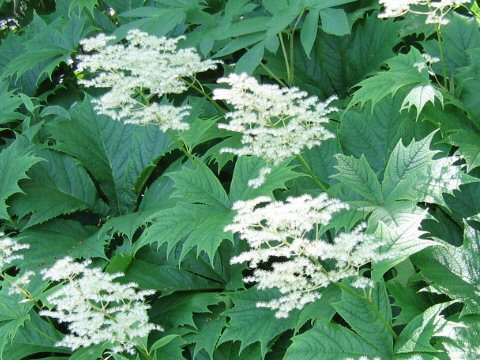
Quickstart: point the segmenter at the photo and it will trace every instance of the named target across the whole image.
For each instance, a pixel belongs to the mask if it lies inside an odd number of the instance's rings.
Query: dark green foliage
[[[15,18],[18,28],[0,28],[0,231],[30,248],[0,271],[0,359],[91,360],[108,357],[108,343],[74,350],[54,345],[68,333],[68,326],[39,314],[51,306],[47,296],[62,284],[43,282],[40,272],[64,257],[89,260],[109,273],[125,273],[119,282],[136,282],[140,288],[156,290],[148,299],[150,321],[165,328],[139,341],[136,355],[114,354],[111,359],[145,360],[182,359],[202,360],[269,359],[303,360],[360,358],[407,359],[419,354],[425,359],[474,359],[479,357],[480,290],[480,54],[479,7],[467,4],[448,13],[449,23],[438,28],[411,12],[394,20],[378,18],[382,7],[374,0],[86,0],[0,1],[1,20]],[[396,254],[363,266],[359,271],[375,283],[373,288],[355,289],[350,278],[317,290],[322,296],[284,319],[276,319],[274,311],[255,305],[278,297],[279,293],[242,282],[251,272],[246,264],[231,265],[231,258],[247,250],[248,244],[226,229],[234,217],[233,203],[262,196],[280,200],[304,194],[317,195],[323,192],[348,204],[350,209],[338,213],[319,232],[326,241],[361,224],[382,246],[379,252]],[[184,37],[179,47],[196,47],[201,57],[222,60],[217,69],[199,74],[186,92],[148,100],[191,106],[188,132],[161,131],[157,125],[128,125],[96,112],[92,101],[107,89],[82,88],[78,81],[90,75],[78,67],[81,39],[103,32],[123,41],[130,29],[139,29],[155,36]],[[254,156],[235,156],[220,149],[241,147],[241,136],[217,127],[228,120],[228,104],[211,99],[218,77],[245,72],[264,83],[298,87],[322,100],[336,94],[338,111],[333,113],[327,128],[336,136],[275,166],[258,189],[247,186],[268,163]],[[29,270],[37,273],[23,295],[9,294],[11,283]],[[441,59],[430,67],[422,67],[425,53]],[[35,300],[22,301],[28,295]]]

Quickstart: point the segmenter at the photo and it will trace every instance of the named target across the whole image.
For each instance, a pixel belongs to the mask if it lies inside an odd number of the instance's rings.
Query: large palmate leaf
[[[70,111],[72,120],[62,120],[51,124],[48,128],[54,138],[58,140],[57,149],[74,157],[82,164],[99,183],[101,189],[108,198],[111,214],[124,214],[135,207],[138,195],[135,186],[142,173],[151,171],[151,165],[172,148],[172,139],[155,126],[144,126],[126,125],[105,116],[97,115],[93,109],[90,101],[87,100],[74,106]]]
[[[415,64],[424,62],[420,52],[416,49],[412,48],[409,53],[398,55],[390,59],[385,62],[388,67],[388,71],[382,71],[377,73],[373,76],[362,81],[357,84],[360,88],[355,92],[351,101],[350,107],[358,103],[362,106],[370,101],[373,109],[380,100],[389,95],[394,95],[400,89],[407,86],[412,86],[422,84],[429,85],[429,75],[426,69],[419,71],[415,68]]]
[[[20,180],[29,178],[25,173],[35,164],[42,160],[41,158],[33,155],[26,147],[23,141],[21,139],[16,141],[6,148],[3,149],[0,153],[0,219],[9,220],[10,216],[7,210],[6,200],[14,194],[22,192],[22,190],[18,184]]]
[[[353,29],[351,35],[341,36],[332,35],[320,30],[317,35],[310,24],[312,33],[307,37],[302,29],[301,37],[302,45],[296,42],[295,55],[295,77],[300,80],[298,84],[302,87],[307,88],[317,95],[326,96],[334,94],[341,96],[347,95],[350,88],[372,71],[378,70],[381,64],[394,55],[392,49],[399,41],[398,33],[399,29],[399,24],[392,21],[381,21],[375,14],[366,18],[364,22],[358,23]],[[308,25],[307,19],[319,16],[314,12],[307,14],[306,23],[302,26]],[[316,2],[314,7],[321,6],[325,3]],[[269,62],[275,64],[272,58]],[[312,39],[316,39],[311,46]],[[278,70],[282,69],[280,64]]]
[[[229,224],[233,216],[230,209],[230,201],[227,194],[213,172],[198,159],[191,168],[185,165],[181,170],[167,174],[175,183],[176,190],[172,196],[180,199],[175,207],[159,211],[153,217],[153,225],[148,228],[142,236],[136,246],[139,247],[149,243],[168,244],[168,252],[174,249],[177,244],[182,243],[182,253],[180,260],[192,249],[196,247],[198,255],[201,251],[206,252],[212,261],[217,248],[224,239],[232,239],[231,234],[224,233],[223,229]],[[184,219],[188,219],[187,224]]]
[[[421,222],[424,218],[425,214],[419,211],[411,214],[398,214],[395,218],[396,223],[387,225],[384,222],[380,221],[376,230],[374,236],[385,243],[380,252],[392,254],[392,257],[377,262],[372,265],[372,278],[377,281],[381,280],[385,272],[394,266],[400,263],[406,259],[411,255],[416,253],[430,246],[439,245],[435,242],[430,240],[422,239],[420,237],[426,233],[420,229]]]
[[[124,280],[133,281],[139,284],[139,287],[146,289],[153,289],[159,291],[164,295],[178,291],[189,291],[213,289],[218,288],[220,284],[212,281],[202,276],[178,267],[177,264],[158,264],[142,259],[135,259],[129,264]]]
[[[480,48],[480,37],[479,26],[475,18],[463,16],[457,13],[453,13],[449,20],[448,26],[442,27],[442,36],[447,72],[449,76],[457,69],[469,65],[468,56],[468,49]],[[439,47],[437,40],[424,41],[425,51],[431,55],[440,58]],[[443,74],[440,63],[434,65],[434,70],[439,74]]]
[[[407,146],[403,146],[401,139],[397,144],[390,155],[383,174],[383,180],[380,186],[376,175],[364,157],[357,159],[343,155],[337,155],[338,163],[337,167],[338,173],[333,176],[343,184],[350,187],[372,205],[379,206],[386,206],[393,210],[396,202],[400,200],[409,201],[414,204],[423,201],[429,201],[444,204],[442,193],[449,193],[458,188],[460,184],[471,181],[461,170],[459,166],[453,166],[450,158],[432,159],[439,151],[430,150],[430,146],[434,133],[419,141],[413,141]]]
[[[21,219],[30,213],[31,215],[25,227],[29,227],[38,224],[62,214],[68,214],[77,211],[87,209],[95,211],[99,202],[94,184],[84,168],[75,163],[74,159],[66,155],[50,150],[43,149],[36,152],[37,156],[45,160],[33,167],[29,173],[31,179],[23,182],[22,186],[24,194],[17,195],[13,200],[12,205],[14,211]]]
[[[464,243],[462,247],[457,247],[444,243],[440,246],[427,249],[418,254],[413,257],[414,264],[419,267],[423,275],[432,282],[433,287],[453,298],[462,302],[466,305],[463,310],[463,314],[480,314],[480,299],[479,295],[480,283],[480,232],[465,222]]]
[[[2,282],[0,292],[0,359],[10,360],[4,356],[3,353],[5,348],[13,339],[19,330],[30,317],[30,312],[33,307],[32,302],[24,303],[20,303],[23,297],[15,294],[13,295],[8,294],[9,285],[5,282]]]
[[[283,360],[295,360],[299,359],[306,360],[316,360],[320,358],[327,360],[336,360],[343,359],[350,357],[357,359],[362,356],[374,357],[383,355],[383,352],[379,352],[374,346],[347,328],[340,325],[316,323],[313,328],[303,333],[292,338],[292,344],[288,349],[286,354]]]
[[[480,135],[476,132],[471,131],[467,131],[463,129],[456,129],[448,138],[451,143],[459,147],[458,152],[462,155],[466,162],[467,166],[467,171],[480,166]]]
[[[347,155],[353,155],[358,158],[363,154],[374,171],[378,172],[383,169],[391,153],[400,139],[405,142],[411,140],[410,130],[415,128],[415,124],[411,122],[408,115],[404,112],[399,112],[404,95],[403,92],[399,92],[395,97],[387,97],[379,101],[371,112],[365,109],[350,109],[343,114],[342,121],[340,125],[339,133],[340,141],[344,150]]]
[[[442,329],[448,325],[448,321],[441,315],[442,311],[452,304],[452,301],[435,305],[431,307],[408,323],[407,325],[400,334],[395,344],[395,354],[420,352],[431,353],[435,353],[439,351],[430,344],[431,339],[435,334],[439,334]]]
[[[392,313],[388,296],[384,285],[381,281],[378,286],[373,289],[370,296],[367,297],[360,293],[350,288],[342,288],[342,301],[332,304],[339,314],[350,326],[354,331],[368,343],[377,349],[377,351],[387,358],[393,356],[393,331],[391,326],[392,320]]]
[[[264,164],[263,160],[255,158],[240,158],[237,162],[231,184],[230,195],[228,195],[220,182],[213,172],[203,163],[198,158],[193,164],[185,165],[179,170],[166,174],[174,181],[176,190],[171,196],[178,201],[174,207],[158,211],[152,218],[152,224],[144,233],[136,244],[137,249],[149,243],[168,244],[168,252],[172,251],[179,243],[182,247],[180,262],[190,250],[196,248],[198,254],[205,251],[212,263],[216,251],[224,239],[233,240],[232,233],[224,232],[224,228],[231,223],[234,213],[230,208],[234,201],[262,195],[272,195],[272,190],[285,187],[285,182],[300,175],[292,171],[290,167],[282,165],[274,169],[267,177],[268,182],[256,189],[248,188],[248,180],[256,176],[258,171]]]
[[[75,221],[57,219],[24,231],[18,238],[19,242],[29,244],[30,248],[24,251],[24,258],[16,261],[15,264],[23,269],[36,270],[49,267],[56,261],[66,256],[74,258],[91,258],[98,257],[105,258],[105,253],[104,246],[110,238],[103,236],[100,237],[97,228],[93,226],[84,226]]]
[[[4,350],[4,359],[13,360],[21,360],[27,358],[32,355],[41,356],[46,353],[61,354],[69,353],[69,351],[65,348],[54,346],[61,340],[62,336],[60,332],[53,328],[52,324],[41,318],[37,313],[32,311],[29,315],[29,319],[18,329],[12,342],[7,345]]]
[[[232,180],[230,186],[230,192],[229,197],[232,203],[239,200],[246,200],[254,198],[258,196],[273,196],[273,191],[279,189],[286,189],[285,182],[299,177],[303,175],[294,171],[292,166],[288,166],[285,162],[273,168],[270,174],[267,175],[264,183],[257,188],[253,188],[248,185],[249,180],[257,177],[260,169],[266,165],[264,161],[258,158],[250,157],[240,157],[236,163]]]
[[[71,55],[75,50],[80,40],[93,29],[86,27],[86,18],[77,15],[70,17],[66,23],[60,21],[56,24],[48,24],[39,16],[35,14],[34,19],[30,26],[29,32],[30,38],[22,44],[23,51],[6,65],[1,76],[6,77],[16,76],[18,78],[24,74],[35,66],[39,66],[35,81],[38,82],[47,76],[51,76],[54,70],[63,62],[67,62]]]
[[[22,119],[22,114],[16,111],[22,103],[22,99],[16,95],[12,92],[7,90],[6,84],[0,82],[0,124],[4,124],[9,122],[13,120]]]
[[[430,144],[433,134],[418,142],[413,141],[409,146],[405,147],[400,141],[395,148],[390,157],[385,169],[384,179],[382,183],[382,189],[387,199],[396,199],[404,194],[412,184],[412,179],[415,179],[415,175],[422,175],[427,168],[436,152],[429,150]]]
[[[480,116],[480,101],[478,98],[478,93],[480,90],[479,79],[480,81],[480,40],[477,48],[466,50],[468,61],[468,66],[456,69],[454,76],[454,80],[457,84],[457,89],[458,93],[456,95],[461,101],[462,107],[467,110],[473,123],[475,124],[478,130],[480,123],[478,119]]]
[[[210,307],[218,304],[221,300],[218,294],[214,292],[181,292],[159,298],[152,305],[153,309],[151,312],[150,318],[152,322],[159,323],[163,326],[171,328],[178,328],[187,325],[195,330],[196,327],[194,317],[195,314],[211,313]]]
[[[249,345],[259,341],[263,356],[265,355],[270,341],[288,329],[295,327],[296,319],[296,314],[292,313],[287,319],[276,319],[272,309],[258,308],[255,303],[269,301],[273,298],[278,297],[278,291],[268,291],[252,288],[247,290],[234,293],[229,296],[234,303],[234,307],[224,312],[224,315],[230,318],[228,325],[219,341],[219,344],[229,341],[241,341],[240,349],[242,350]]]
[[[381,186],[377,176],[371,168],[363,154],[360,159],[357,159],[340,154],[336,156],[338,163],[336,167],[338,174],[332,176],[344,184],[350,187],[369,202],[373,204],[381,205],[384,201]]]

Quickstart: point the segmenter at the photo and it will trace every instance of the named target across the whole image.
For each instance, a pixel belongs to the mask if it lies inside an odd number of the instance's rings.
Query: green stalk
[[[317,177],[309,165],[301,155],[297,155],[297,158],[302,164],[311,177],[319,187],[321,189],[326,193],[330,195],[329,192],[329,185],[325,183]]]
[[[441,29],[440,24],[435,24],[435,28],[437,36],[439,46],[439,50],[442,67],[442,74],[444,79],[443,82],[444,87],[448,92],[448,75],[447,71],[445,53],[442,35],[441,34]]]
[[[300,20],[303,15],[305,10],[303,10],[297,18],[291,30],[290,35],[290,71],[291,79],[289,79],[289,86],[293,85],[294,81],[294,74],[295,68],[294,63],[295,65],[294,50],[294,39],[296,28]]]
[[[290,86],[292,83],[292,75],[290,70],[289,59],[288,60],[289,57],[283,40],[283,36],[282,33],[279,33],[278,36],[279,37],[282,50],[282,53],[284,58],[287,75],[287,84]]]
[[[288,86],[278,77],[273,73],[273,71],[264,64],[261,62],[260,61],[260,66],[275,80],[278,84],[284,87]]]
[[[215,106],[221,113],[225,113],[225,109],[220,106],[210,95],[205,92],[203,88],[196,86],[194,81],[191,83],[186,81],[186,84],[191,88],[199,93],[203,96]]]

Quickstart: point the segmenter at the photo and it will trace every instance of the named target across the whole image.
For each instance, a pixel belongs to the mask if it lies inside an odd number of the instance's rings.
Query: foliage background
[[[426,359],[474,359],[479,356],[480,214],[480,96],[480,57],[479,8],[475,2],[450,14],[450,23],[441,29],[441,37],[422,17],[409,15],[399,19],[378,19],[379,2],[366,0],[82,0],[0,1],[5,26],[1,32],[0,59],[0,216],[2,230],[31,246],[6,277],[46,268],[62,257],[89,258],[109,272],[125,271],[125,281],[135,281],[144,289],[155,289],[158,295],[151,298],[151,320],[167,329],[147,341],[151,359],[337,359],[379,356],[383,359],[407,359],[417,354]],[[324,290],[322,298],[285,319],[276,319],[271,310],[256,308],[255,303],[276,294],[244,286],[242,279],[246,266],[230,265],[229,260],[246,246],[223,228],[233,220],[232,202],[264,195],[286,196],[321,192],[311,173],[327,185],[329,193],[352,205],[352,210],[336,218],[328,231],[333,234],[366,219],[370,231],[387,240],[401,255],[397,260],[374,265],[370,276],[379,283],[369,296],[357,296],[334,285]],[[180,46],[197,48],[203,57],[223,60],[217,71],[201,74],[187,93],[171,98],[176,104],[191,104],[190,130],[179,135],[195,161],[188,160],[170,136],[152,125],[142,127],[122,124],[92,111],[91,99],[101,91],[81,88],[76,81],[85,75],[76,68],[80,40],[101,31],[123,38],[134,27],[158,36],[187,36]],[[246,184],[264,164],[259,158],[234,158],[218,149],[240,143],[237,135],[216,128],[228,108],[212,101],[210,95],[218,77],[233,71],[251,73],[267,82],[299,87],[322,99],[337,94],[341,110],[329,124],[337,137],[303,153],[307,166],[294,160],[275,169],[264,186],[252,190]],[[102,345],[74,352],[54,346],[66,328],[49,324],[30,303],[18,304],[19,299],[8,295],[5,280],[0,291],[0,355],[5,359],[92,359],[103,356]],[[421,188],[439,158],[461,154],[462,184],[457,190]],[[440,57],[439,38],[444,50],[445,73],[439,63],[433,66],[434,75],[414,69],[423,52]],[[39,277],[29,286],[42,302],[49,290]],[[442,95],[412,96],[411,89],[431,85]]]

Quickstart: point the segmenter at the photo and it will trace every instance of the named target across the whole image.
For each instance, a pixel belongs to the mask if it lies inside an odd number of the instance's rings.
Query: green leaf
[[[390,302],[384,285],[382,281],[378,286],[374,288],[371,295],[367,297],[357,291],[350,288],[347,289],[342,286],[342,299],[339,303],[332,304],[340,315],[360,337],[377,349],[377,351],[387,358],[393,356],[393,341],[391,324],[392,316]]]
[[[4,350],[8,343],[11,343],[13,339],[21,327],[24,326],[25,322],[30,319],[30,312],[33,307],[33,303],[29,302],[25,303],[19,303],[24,298],[19,295],[9,295],[8,293],[9,285],[3,281],[0,292],[0,359],[10,360],[12,358],[7,358],[3,356]]]
[[[480,103],[478,98],[478,94],[480,90],[479,79],[480,81],[480,48],[474,48],[466,51],[470,65],[455,70],[453,80],[456,85],[456,91],[455,95],[461,102],[460,108],[463,108],[468,111],[471,121],[476,125],[477,129],[480,125],[478,118],[480,115]]]
[[[467,171],[469,171],[479,166],[480,166],[480,136],[476,132],[468,131],[461,129],[455,129],[453,133],[448,136],[448,140],[454,145],[459,147],[458,152],[462,155],[466,162],[467,166]]]
[[[307,14],[301,29],[300,36],[301,43],[308,58],[310,58],[310,54],[316,38],[317,36],[320,11],[316,9],[311,9]]]
[[[106,258],[104,250],[104,247],[109,238],[104,237],[100,237],[95,226],[84,226],[74,220],[56,220],[40,225],[22,232],[18,238],[20,242],[31,245],[29,249],[24,250],[24,258],[16,261],[15,264],[23,269],[37,270],[42,268],[46,268],[52,265],[58,260],[68,256],[78,259],[81,258]]]
[[[379,101],[390,94],[393,96],[400,89],[407,86],[411,86],[426,83],[429,79],[428,71],[424,69],[420,72],[413,66],[417,63],[423,63],[424,61],[418,49],[412,48],[408,54],[400,54],[390,59],[385,62],[389,69],[388,71],[380,71],[373,76],[362,81],[357,84],[360,88],[355,92],[350,103],[349,107],[358,104],[362,106],[367,103],[371,102],[372,110]]]
[[[6,84],[2,84],[0,81],[0,125],[8,123],[14,120],[22,119],[23,115],[16,111],[22,103],[22,99],[18,96],[14,95],[14,91],[7,91]]]
[[[168,176],[174,181],[176,190],[173,196],[187,200],[193,203],[200,203],[220,208],[225,208],[229,209],[231,205],[227,194],[218,179],[208,167],[200,161],[195,161],[190,169],[188,166],[183,166],[180,171],[169,173]]]
[[[192,293],[184,292],[179,292],[165,297],[161,297],[152,304],[152,308],[150,318],[152,322],[161,324],[165,328],[177,328],[183,325],[188,325],[195,329],[196,327],[194,319],[193,320],[194,314],[201,313],[211,313],[209,307],[217,304],[221,301],[217,292],[196,292]]]
[[[403,95],[400,91],[397,95],[392,98],[388,97],[380,100],[371,112],[364,108],[360,109],[352,108],[347,111],[343,114],[339,132],[340,141],[344,150],[347,155],[353,155],[359,158],[363,153],[373,170],[377,173],[384,169],[386,163],[391,153],[400,139],[408,142],[411,135],[405,130],[414,129],[417,125],[404,113],[398,111],[401,106]]]
[[[395,354],[414,352],[431,352],[435,353],[439,351],[433,347],[430,343],[431,338],[445,326],[447,325],[447,321],[439,314],[454,302],[447,302],[434,305],[421,314],[416,317],[410,322],[407,325],[400,334],[395,344]]]
[[[233,218],[233,214],[230,209],[222,208],[200,204],[191,204],[180,201],[175,207],[157,212],[152,219],[153,224],[145,230],[139,240],[135,243],[136,249],[148,244],[157,243],[159,246],[165,243],[168,243],[168,254],[180,243],[182,248],[180,262],[190,250],[196,248],[198,254],[203,251],[207,254],[212,262],[218,247],[224,239],[234,240],[232,235],[224,232],[224,228],[229,225]],[[188,219],[187,223],[184,219]]]
[[[62,336],[51,324],[44,320],[35,312],[31,311],[29,315],[29,319],[25,322],[23,326],[19,328],[12,342],[7,345],[4,350],[4,359],[13,360],[22,360],[35,354],[56,353],[69,353],[69,351],[65,348],[56,347],[55,344],[61,340]],[[18,303],[16,309],[18,312]]]
[[[424,172],[428,167],[437,151],[430,150],[430,145],[434,132],[425,138],[417,142],[413,140],[406,148],[400,140],[392,153],[385,169],[384,179],[382,183],[382,188],[386,201],[397,199],[412,186],[411,178],[417,181],[425,181]]]
[[[178,25],[185,21],[186,15],[186,9],[178,8],[163,8],[143,7],[143,6],[119,14],[119,17],[126,18],[137,18],[135,20],[128,22],[118,28],[113,34],[118,38],[124,38],[130,29],[139,29],[140,30],[159,37],[164,36]]]
[[[335,94],[342,98],[349,94],[350,88],[372,71],[378,70],[382,62],[390,58],[394,55],[392,48],[399,42],[398,31],[400,27],[399,22],[385,21],[373,14],[354,27],[351,35],[341,36],[330,35],[321,30],[316,35],[312,50],[307,56],[303,43],[297,42],[294,50],[295,78],[298,85],[313,94],[322,97],[327,97]],[[275,69],[275,74],[284,71],[284,65],[282,61],[277,61],[279,70]],[[266,56],[269,67],[273,67],[274,58]],[[323,8],[324,0],[320,6],[317,1],[313,8]]]
[[[224,239],[233,239],[231,234],[225,233],[223,229],[230,223],[233,217],[228,196],[219,181],[210,169],[198,159],[192,167],[185,165],[178,171],[172,172],[167,175],[174,181],[176,190],[171,197],[180,199],[174,207],[158,211],[152,218],[153,225],[146,229],[136,244],[137,249],[147,244],[156,243],[160,246],[165,243],[169,244],[167,250],[169,254],[180,243],[182,247],[180,262],[191,249],[196,248],[198,254],[203,251],[207,254],[212,262],[218,247]],[[187,218],[189,223],[184,223]]]
[[[252,74],[257,67],[261,62],[263,58],[265,47],[264,43],[260,42],[247,51],[236,63],[235,72],[241,74],[239,73],[243,73]]]
[[[427,249],[413,257],[414,264],[419,267],[423,275],[432,282],[433,287],[453,298],[463,302],[466,306],[463,310],[461,314],[480,313],[480,300],[478,294],[478,290],[480,286],[480,259],[478,255],[480,251],[480,236],[479,231],[465,223],[464,238],[464,243],[462,247],[458,247],[443,243],[442,246]]]
[[[442,93],[431,84],[425,84],[423,85],[419,85],[410,90],[410,91],[405,98],[401,106],[401,110],[410,110],[411,106],[415,106],[417,110],[417,120],[422,110],[427,103],[430,102],[434,105],[435,97],[439,99],[443,106],[443,97]]]
[[[447,70],[448,75],[452,74],[456,69],[469,64],[467,52],[469,49],[480,48],[480,38],[479,25],[474,17],[469,17],[453,12],[448,25],[443,27],[441,31]],[[433,40],[424,42],[425,52],[433,56],[440,58],[438,41]],[[438,74],[442,74],[441,63],[434,64],[434,69]]]
[[[380,205],[383,204],[383,198],[381,186],[376,175],[371,168],[363,154],[360,159],[357,159],[340,154],[336,156],[338,163],[336,167],[338,174],[332,176],[344,184],[351,187],[355,191],[371,203]]]
[[[153,353],[154,359],[184,360],[185,359],[183,355],[184,348],[186,343],[184,339],[179,336],[174,337],[176,338],[171,339],[168,343],[157,349]]]
[[[68,11],[70,16],[74,9],[78,9],[80,13],[83,9],[87,9],[92,15],[93,13],[94,8],[98,5],[98,0],[71,0],[70,3]]]
[[[234,172],[230,187],[230,198],[232,203],[239,200],[246,200],[261,196],[273,196],[273,191],[277,189],[286,189],[286,182],[296,178],[303,175],[293,171],[293,166],[288,166],[285,162],[275,167],[273,167],[271,173],[266,176],[266,180],[262,185],[255,189],[248,186],[248,181],[257,177],[260,170],[262,168],[266,165],[265,161],[256,157],[244,157],[239,157],[235,165]]]
[[[23,146],[21,144],[20,140],[18,140],[0,152],[0,173],[2,174],[0,177],[0,219],[10,220],[10,216],[7,210],[6,200],[12,195],[23,191],[18,184],[20,180],[26,179],[29,177],[25,174],[32,166],[42,160],[42,159],[33,155]]]
[[[325,33],[340,36],[346,35],[350,33],[350,27],[345,11],[341,9],[328,8],[320,11],[321,27]]]
[[[416,213],[400,215],[395,217],[396,223],[387,225],[384,222],[380,221],[373,235],[379,240],[386,244],[380,249],[380,253],[388,253],[392,254],[392,258],[385,259],[374,263],[372,266],[372,279],[376,281],[381,280],[383,276],[389,269],[405,260],[410,256],[428,247],[438,245],[435,241],[420,239],[426,233],[420,229],[421,223],[426,214],[419,212]]]
[[[330,360],[337,360],[349,357],[359,358],[361,356],[366,356],[371,357],[384,355],[384,353],[379,351],[371,344],[347,328],[336,324],[328,324],[316,323],[313,328],[306,331],[300,335],[294,336],[285,356],[283,360],[315,360],[319,359]]]
[[[341,293],[338,287],[334,285],[333,285],[321,290],[321,298],[311,303],[306,305],[300,312],[298,317],[298,321],[296,325],[296,330],[298,330],[306,323],[310,321],[314,323],[320,322],[324,324],[329,324],[336,312],[336,311],[332,304],[340,301],[340,297]]]
[[[342,150],[338,138],[333,138],[322,142],[319,146],[316,146],[311,149],[307,149],[301,154],[316,176],[327,184],[332,183],[332,179],[331,176],[336,173],[335,166],[336,164],[335,155],[342,152]],[[303,168],[299,165],[299,171]]]
[[[139,284],[139,287],[145,289],[153,289],[161,292],[162,296],[179,291],[204,291],[208,289],[213,289],[218,288],[220,284],[209,280],[203,277],[175,266],[169,265],[158,265],[145,260],[135,259],[130,263],[123,279],[126,281],[133,281]]]
[[[138,196],[135,187],[138,177],[172,148],[172,140],[168,135],[162,132],[155,126],[142,126],[126,125],[105,116],[97,115],[92,108],[91,104],[88,100],[74,106],[70,111],[72,120],[62,120],[49,124],[48,129],[55,139],[59,141],[55,148],[76,158],[90,173],[97,181],[108,199],[112,214],[123,214],[131,210],[135,207]]]
[[[29,173],[31,180],[25,181],[22,185],[24,194],[18,195],[13,199],[12,205],[13,211],[22,218],[31,213],[31,216],[24,227],[27,228],[36,225],[64,214],[69,214],[76,211],[88,209],[95,211],[97,207],[98,198],[97,197],[95,186],[84,168],[79,165],[69,156],[50,150],[37,150],[37,155],[46,160],[33,167]]]
[[[210,358],[213,359],[213,354],[217,344],[222,332],[226,325],[226,316],[214,317],[213,320],[209,317],[207,319],[207,324],[198,330],[194,336],[192,336],[192,340],[194,341],[195,345],[193,353],[193,357],[196,358],[196,356],[202,349],[206,351]]]
[[[231,299],[234,303],[234,307],[225,311],[224,314],[230,318],[228,325],[219,341],[219,344],[229,341],[241,341],[240,352],[249,345],[258,341],[261,347],[262,355],[265,356],[269,342],[276,337],[287,330],[295,327],[296,319],[295,314],[290,314],[289,318],[285,319],[277,319],[271,309],[259,308],[256,305],[257,302],[264,302],[270,300],[278,295],[276,291],[257,290],[255,287],[244,291],[238,291],[230,295]]]
[[[24,51],[20,54],[4,68],[2,77],[8,77],[15,76],[18,78],[38,64],[39,70],[37,74],[36,83],[37,83],[46,76],[51,77],[52,73],[62,62],[66,62],[77,47],[79,42],[92,29],[85,29],[86,21],[85,17],[75,16],[71,17],[68,22],[61,27],[56,28],[51,24],[47,25],[43,19],[35,13],[30,32],[34,35],[23,44]]]
[[[424,312],[429,305],[428,301],[411,286],[404,286],[394,279],[386,283],[387,288],[395,302],[392,305],[401,309],[400,314],[395,317],[393,325],[404,325],[411,321],[414,318]]]

